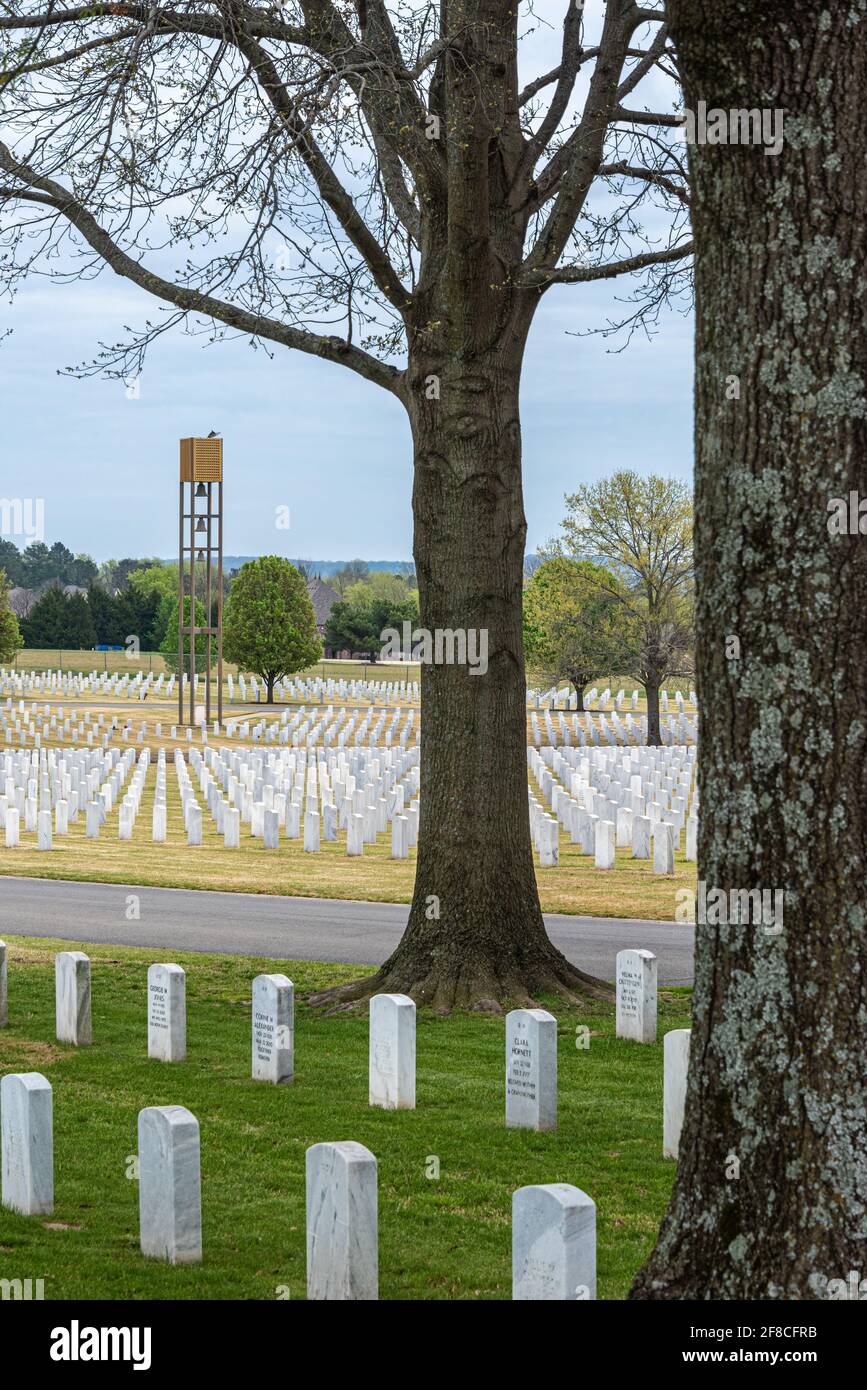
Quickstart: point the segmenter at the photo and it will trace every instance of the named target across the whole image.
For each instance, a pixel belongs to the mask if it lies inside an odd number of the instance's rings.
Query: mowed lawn
[[[48,1076],[54,1091],[55,1209],[51,1218],[24,1218],[0,1209],[0,1278],[45,1279],[45,1299],[269,1299],[305,1297],[305,1150],[315,1142],[354,1139],[370,1148],[379,1164],[380,1297],[384,1299],[508,1299],[511,1294],[511,1194],[524,1183],[568,1182],[584,1189],[598,1205],[599,1298],[622,1299],[652,1243],[670,1191],[675,1165],[661,1158],[663,1032],[688,1025],[689,990],[661,991],[659,1043],[646,1047],[614,1039],[613,1007],[599,1003],[573,1008],[545,999],[559,1023],[559,1123],[556,1133],[506,1131],[504,1124],[504,1019],[493,1015],[419,1013],[417,1111],[388,1113],[367,1107],[367,1016],[343,1013],[330,1017],[311,1011],[300,996],[365,972],[350,966],[175,953],[187,972],[188,1061],[178,1065],[147,1060],[146,973],[154,952],[83,945],[92,961],[94,1046],[78,1050],[54,1041],[54,954],[71,943],[9,937],[9,1028],[0,1031],[0,1072],[37,1070]],[[142,1258],[138,1245],[138,1189],[134,1174],[138,1111],[146,1105],[185,1104],[201,1126],[204,1261],[201,1266],[173,1268]],[[287,973],[296,985],[296,1081],[277,1088],[250,1080],[250,996],[253,977],[260,972]],[[589,1048],[575,1046],[583,1028],[589,1030]]]
[[[363,858],[346,856],[344,831],[339,843],[322,843],[319,854],[304,853],[301,841],[281,841],[278,850],[265,850],[261,840],[244,835],[240,850],[226,850],[206,809],[203,817],[203,846],[187,847],[179,815],[169,817],[169,842],[155,845],[150,838],[151,810],[144,797],[132,842],[119,841],[113,823],[103,828],[99,841],[85,839],[83,814],[67,838],[55,837],[51,853],[37,851],[34,834],[25,836],[15,850],[0,849],[0,862],[4,874],[50,879],[383,902],[411,902],[417,851],[403,862],[390,859],[390,836],[381,835],[376,846],[365,845]],[[673,876],[654,874],[652,860],[633,860],[629,850],[619,850],[614,870],[596,870],[592,856],[582,856],[562,833],[558,868],[535,867],[541,902],[545,912],[674,921],[679,888],[695,889],[697,867],[678,853]]]

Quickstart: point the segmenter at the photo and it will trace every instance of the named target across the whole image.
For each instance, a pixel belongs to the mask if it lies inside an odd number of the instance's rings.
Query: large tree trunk
[[[867,491],[867,345],[862,272],[867,258],[867,182],[864,177],[863,104],[867,83],[867,20],[857,9],[792,0],[768,5],[668,0],[689,106],[751,108],[769,100],[786,109],[786,146],[777,158],[755,148],[710,146],[691,149],[697,252],[696,440],[697,684],[701,707],[699,878],[711,887],[785,889],[784,927],[698,926],[694,1017],[686,1113],[673,1198],[656,1247],[633,1291],[640,1298],[798,1299],[823,1297],[828,1281],[865,1268],[867,1131],[863,1076],[867,1037],[865,1002],[865,839],[867,835],[867,541],[863,535],[829,536],[827,502]],[[732,375],[740,378],[739,400],[726,387]]]
[[[412,422],[415,454],[414,555],[419,583],[420,626],[428,633],[435,654],[437,633],[459,633],[476,665],[423,660],[420,831],[415,887],[408,927],[397,949],[374,978],[338,992],[341,1003],[379,992],[401,992],[435,1008],[492,1007],[528,1002],[538,992],[608,997],[610,989],[574,968],[547,938],[539,903],[530,838],[527,775],[526,696],[522,638],[522,587],[526,526],[523,508],[518,390],[523,341],[510,338],[471,364],[414,364]]]

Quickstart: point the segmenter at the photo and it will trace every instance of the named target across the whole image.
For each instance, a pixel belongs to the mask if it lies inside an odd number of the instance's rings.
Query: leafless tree
[[[217,337],[239,333],[257,345],[291,347],[349,368],[397,397],[407,410],[414,446],[414,550],[424,627],[487,629],[490,665],[484,678],[456,666],[428,666],[423,673],[422,817],[415,893],[408,929],[397,950],[373,981],[343,992],[347,999],[386,988],[441,1006],[525,998],[538,990],[599,989],[555,951],[545,935],[535,883],[528,824],[521,596],[525,537],[518,396],[524,346],[539,302],[551,287],[640,274],[627,325],[650,327],[662,301],[685,286],[689,273],[688,198],[674,110],[644,110],[639,84],[676,71],[662,11],[611,0],[586,21],[580,0],[562,0],[562,49],[555,67],[519,82],[519,40],[545,20],[511,0],[365,0],[300,0],[280,6],[227,0],[62,5],[0,0],[3,119],[0,165],[3,249],[0,269],[9,288],[31,273],[89,277],[107,266],[162,302],[162,312],[83,369],[126,375],[139,371],[147,345],[173,325]]]

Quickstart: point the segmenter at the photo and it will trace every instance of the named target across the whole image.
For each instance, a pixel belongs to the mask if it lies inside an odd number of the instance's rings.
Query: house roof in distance
[[[317,626],[322,627],[327,622],[334,604],[338,601],[339,597],[338,591],[316,576],[307,580],[308,591],[310,595],[314,610]]]

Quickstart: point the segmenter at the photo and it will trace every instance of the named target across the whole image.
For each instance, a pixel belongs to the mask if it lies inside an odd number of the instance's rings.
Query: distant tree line
[[[26,647],[77,650],[91,649],[99,645],[125,646],[130,637],[136,637],[140,651],[158,651],[164,635],[165,620],[160,611],[160,595],[154,591],[142,594],[130,587],[123,593],[111,595],[94,580],[84,593],[76,592],[67,594],[59,584],[49,585],[20,624],[21,634]]]
[[[5,572],[7,585],[11,588],[38,589],[50,584],[86,588],[95,582],[112,595],[127,590],[133,572],[164,564],[156,557],[110,559],[99,564],[87,553],[74,554],[64,543],[58,541],[49,546],[43,541],[33,541],[22,550],[9,539],[0,538],[0,569]]]
[[[0,569],[5,571],[7,583],[11,587],[34,589],[51,582],[85,587],[98,577],[99,569],[95,561],[87,554],[76,555],[60,541],[49,547],[45,542],[33,541],[22,551],[10,540],[0,538]]]

